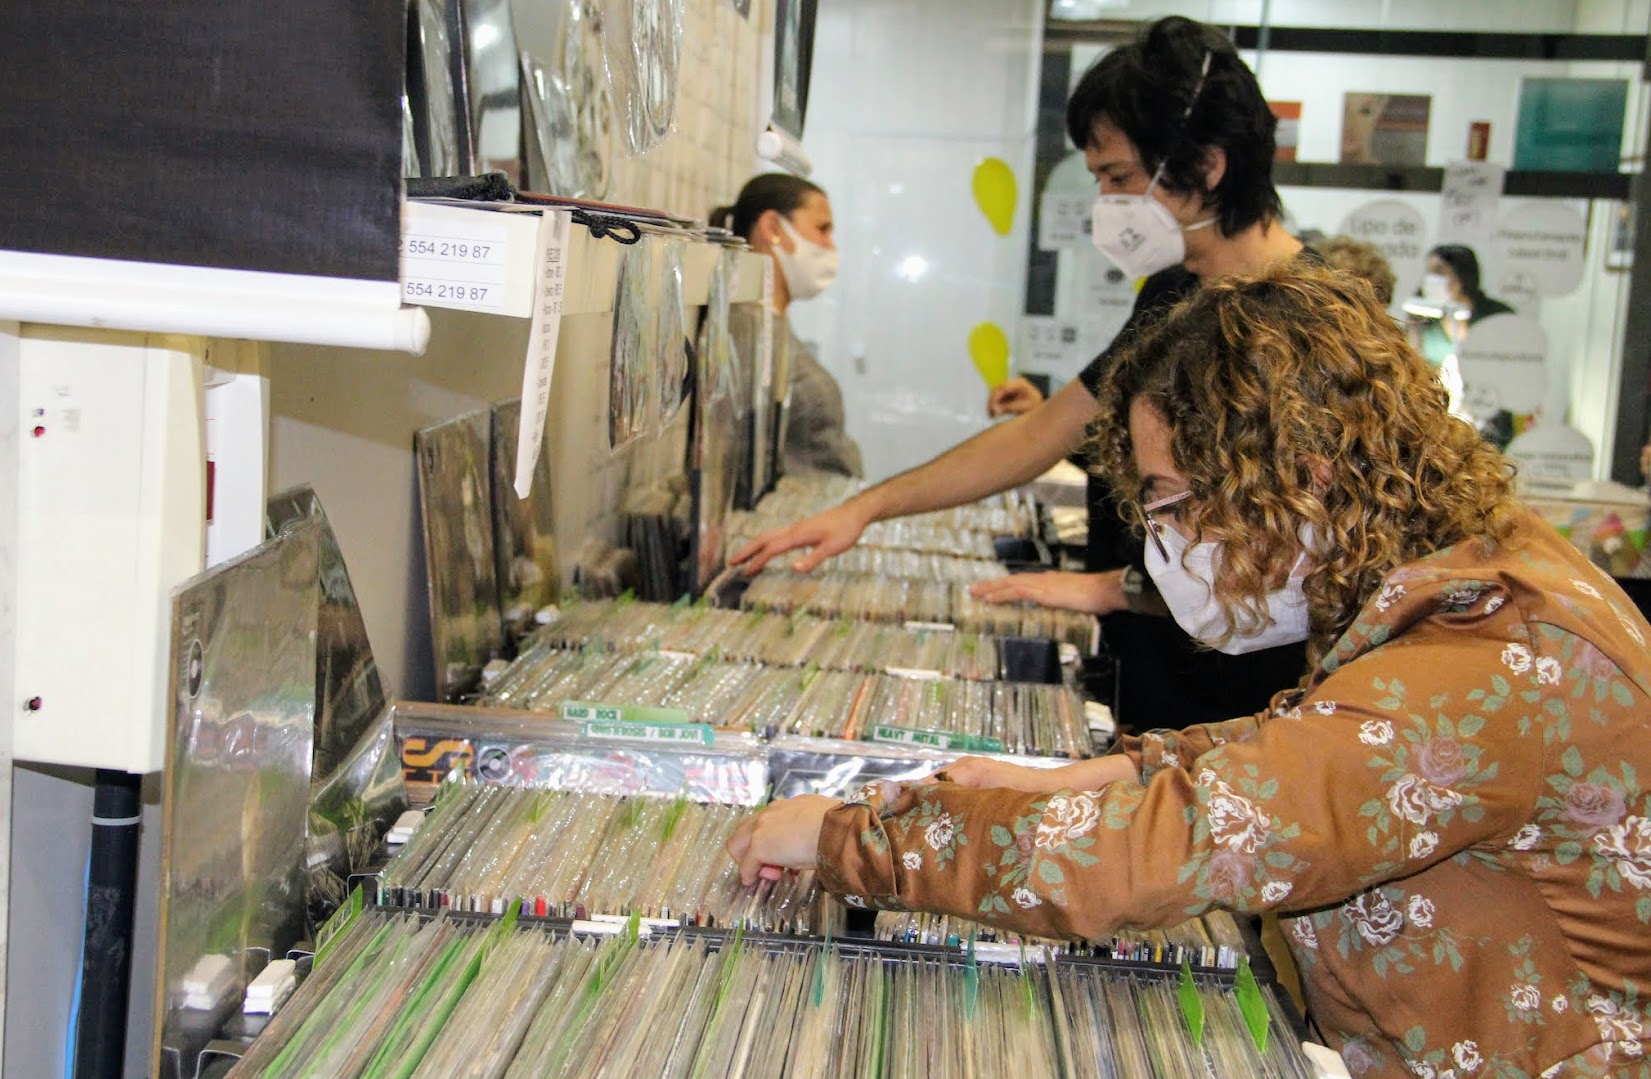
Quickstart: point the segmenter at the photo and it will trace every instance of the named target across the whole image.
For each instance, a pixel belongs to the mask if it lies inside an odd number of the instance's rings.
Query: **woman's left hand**
[[[839,800],[821,795],[805,794],[773,803],[741,821],[727,842],[726,851],[739,866],[742,883],[748,886],[757,881],[764,865],[795,869],[814,869],[817,864],[817,848],[825,814],[842,804]]]
[[[1101,615],[1124,609],[1128,602],[1122,591],[1122,570],[1102,573],[1051,572],[1015,574],[971,585],[970,594],[986,602],[1001,603],[1028,600],[1047,607],[1073,610]]]

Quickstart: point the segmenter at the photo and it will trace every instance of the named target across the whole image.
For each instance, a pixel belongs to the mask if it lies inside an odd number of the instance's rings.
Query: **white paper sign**
[[[1038,245],[1040,250],[1051,251],[1075,247],[1087,247],[1091,245],[1091,215],[1095,200],[1093,195],[1058,192],[1050,192],[1043,195],[1039,205]]]
[[[526,498],[531,490],[534,468],[541,451],[555,362],[565,285],[565,259],[571,222],[571,210],[545,210],[541,217],[538,230],[534,263],[535,269],[534,302],[523,376],[514,487],[519,498]]]
[[[1570,206],[1550,200],[1530,200],[1510,209],[1503,218],[1497,238],[1500,293],[1535,292],[1538,296],[1551,297],[1568,295],[1577,288],[1583,275],[1586,222],[1582,215]]]
[[[1445,166],[1441,197],[1440,213],[1435,244],[1459,244],[1471,247],[1480,258],[1491,254],[1497,233],[1497,216],[1506,168],[1503,164],[1483,161],[1465,161]]]
[[[1593,470],[1593,447],[1588,438],[1576,429],[1562,423],[1547,422],[1537,424],[1511,441],[1506,450],[1507,456],[1519,464],[1521,477],[1533,479],[1557,479],[1574,480],[1591,478]]]
[[[1503,409],[1518,415],[1530,414],[1543,404],[1548,389],[1546,335],[1536,318],[1514,314],[1498,314],[1476,322],[1456,350],[1463,384],[1466,409],[1477,419],[1483,420]]]
[[[1021,320],[1021,348],[1016,366],[1019,371],[1050,375],[1063,382],[1075,377],[1098,354],[1104,349],[1116,332],[1116,327],[1099,319],[1064,319],[1047,316],[1023,316]]]
[[[1343,220],[1338,231],[1353,238],[1374,245],[1388,261],[1396,276],[1395,296],[1405,296],[1414,291],[1421,279],[1427,247],[1425,222],[1420,212],[1408,204],[1396,199],[1384,199],[1368,203],[1356,209]]]

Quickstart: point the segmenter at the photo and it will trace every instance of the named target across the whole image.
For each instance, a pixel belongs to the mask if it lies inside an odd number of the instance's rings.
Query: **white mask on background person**
[[[1247,634],[1234,634],[1224,643],[1218,643],[1231,627],[1225,613],[1215,596],[1213,582],[1221,545],[1214,542],[1191,543],[1175,529],[1151,523],[1147,526],[1157,528],[1170,558],[1166,563],[1151,542],[1146,545],[1145,565],[1175,621],[1191,636],[1226,654],[1236,655],[1303,641],[1308,637],[1309,617],[1302,576],[1298,576],[1312,541],[1312,529],[1302,528],[1302,550],[1284,586],[1264,597],[1268,623]]]
[[[1091,229],[1093,245],[1130,278],[1145,277],[1181,263],[1185,257],[1184,233],[1213,225],[1213,217],[1183,228],[1167,207],[1151,196],[1164,167],[1161,163],[1144,194],[1134,195],[1127,194],[1099,195],[1092,210]]]
[[[1443,307],[1452,306],[1448,275],[1436,273],[1426,273],[1422,279],[1421,292],[1423,300],[1432,305]]]
[[[792,300],[806,300],[818,295],[834,281],[839,267],[839,254],[835,248],[825,246],[800,235],[783,214],[778,215],[781,227],[793,243],[793,250],[788,251],[779,243],[773,244],[772,249],[784,278],[789,296]]]

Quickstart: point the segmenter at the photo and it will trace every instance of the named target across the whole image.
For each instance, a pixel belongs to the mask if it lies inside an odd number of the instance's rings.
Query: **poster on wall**
[[[1277,121],[1275,135],[1275,161],[1296,161],[1299,143],[1302,103],[1298,101],[1269,101],[1268,106]]]
[[[1602,172],[1615,173],[1619,169],[1628,83],[1623,79],[1529,78],[1521,80],[1513,166],[1517,170]]]
[[[1344,164],[1378,164],[1400,166],[1421,165],[1425,163],[1432,96],[1359,92],[1349,92],[1344,95],[1343,123],[1340,162]]]
[[[775,78],[772,123],[797,139],[802,139],[809,86],[817,7],[817,0],[777,0],[775,15]]]

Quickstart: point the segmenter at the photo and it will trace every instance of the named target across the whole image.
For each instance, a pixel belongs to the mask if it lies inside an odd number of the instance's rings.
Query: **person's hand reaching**
[[[842,804],[839,800],[820,795],[805,794],[773,803],[739,822],[726,845],[726,851],[739,867],[742,882],[749,887],[763,877],[773,877],[772,869],[813,869],[817,864],[817,849],[825,815],[832,809]]]
[[[850,503],[843,504],[788,526],[761,534],[730,557],[729,564],[742,567],[747,576],[756,574],[774,557],[799,548],[810,548],[809,552],[792,561],[791,568],[798,572],[810,572],[826,560],[853,546],[869,522],[865,515]]]
[[[1103,615],[1125,609],[1128,601],[1122,590],[1122,570],[1102,573],[1051,572],[1014,574],[970,585],[970,595],[987,602],[1000,603],[1031,601],[1042,606]]]
[[[988,399],[988,415],[993,418],[1009,415],[1017,415],[1030,411],[1044,401],[1044,396],[1028,379],[1016,376],[991,389]]]

